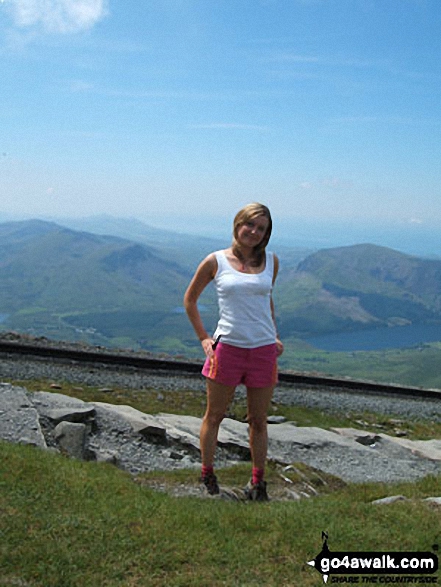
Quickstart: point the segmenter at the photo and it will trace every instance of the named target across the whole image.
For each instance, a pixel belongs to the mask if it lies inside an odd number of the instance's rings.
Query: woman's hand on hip
[[[208,358],[211,358],[214,354],[213,346],[214,342],[213,338],[209,337],[202,340],[201,339],[201,344],[205,354]]]
[[[276,342],[277,356],[281,356],[283,354],[284,350],[284,346],[282,342],[281,342],[279,338],[276,338]]]

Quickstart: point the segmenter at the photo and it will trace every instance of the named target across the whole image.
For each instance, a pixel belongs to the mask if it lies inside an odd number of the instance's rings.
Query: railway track
[[[199,374],[201,369],[201,363],[175,359],[170,359],[141,356],[135,353],[115,352],[108,350],[102,350],[80,349],[72,347],[21,343],[8,341],[0,341],[0,354],[25,356],[89,363],[131,367],[141,370],[146,370],[171,374]],[[302,373],[280,371],[279,376],[280,383],[295,384],[320,388],[325,388],[330,391],[335,390],[351,390],[361,393],[370,393],[420,398],[441,399],[441,390],[427,389],[422,388],[372,382],[368,381],[317,375]]]

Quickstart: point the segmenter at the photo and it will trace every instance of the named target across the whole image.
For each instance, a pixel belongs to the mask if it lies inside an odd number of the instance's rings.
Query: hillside
[[[0,223],[0,328],[61,339],[85,341],[106,346],[119,346],[200,356],[200,348],[182,308],[182,297],[196,264],[208,251],[203,248],[214,243],[202,239],[196,252],[197,240],[185,240],[176,235],[174,245],[171,233],[163,234],[154,246],[119,237],[74,230],[44,221]],[[441,321],[441,261],[421,259],[386,248],[372,245],[358,245],[318,251],[304,258],[297,250],[280,250],[281,270],[275,293],[276,308],[280,334],[288,342],[323,333]],[[201,308],[207,328],[212,330],[217,314],[213,288],[209,287],[201,299]],[[141,225],[133,227],[139,238],[149,238]],[[179,262],[188,253],[194,267]],[[126,223],[120,230],[130,230]],[[180,249],[178,260],[174,251]]]
[[[211,252],[226,246],[225,242],[219,239],[210,238],[188,234],[184,232],[179,232],[156,228],[136,219],[116,218],[106,215],[72,219],[59,219],[56,223],[76,231],[87,232],[100,235],[112,235],[149,246],[155,248],[160,256],[168,259],[172,259],[188,270],[193,270],[204,257]],[[183,230],[191,231],[191,226],[183,226]]]
[[[283,285],[277,294],[278,307],[281,323],[281,333],[287,336],[295,335],[299,336],[319,333],[334,332],[386,325],[392,326],[441,320],[441,261],[422,259],[379,246],[366,244],[323,250],[309,256],[298,265],[296,269],[283,279]]]
[[[191,274],[176,263],[163,258],[154,248],[120,238],[75,231],[42,221],[0,224],[0,310],[4,328],[73,339],[84,337],[95,343],[114,344],[149,339],[153,328],[162,329],[169,333],[172,329],[166,324],[173,318],[179,322],[176,312],[182,305],[182,296]]]

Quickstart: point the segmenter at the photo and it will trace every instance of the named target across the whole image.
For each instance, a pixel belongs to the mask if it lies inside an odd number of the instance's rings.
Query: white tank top
[[[229,262],[224,251],[216,251],[215,255],[217,260],[218,268],[214,279],[219,305],[219,321],[214,336],[215,340],[221,334],[220,342],[243,348],[254,348],[276,343],[276,331],[271,312],[271,298],[274,269],[274,253],[266,253],[265,269],[257,274],[247,274],[234,269]]]

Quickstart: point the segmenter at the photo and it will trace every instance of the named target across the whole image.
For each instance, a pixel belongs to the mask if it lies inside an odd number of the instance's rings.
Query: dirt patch
[[[220,489],[220,494],[216,496],[207,495],[204,485],[200,483],[197,471],[160,472],[154,472],[135,477],[135,482],[156,491],[162,492],[174,497],[192,497],[204,499],[217,499],[241,502],[247,502],[243,489],[247,483],[249,472],[249,465],[239,465],[217,470]],[[295,463],[288,466],[284,466],[274,463],[269,463],[267,474],[268,492],[270,501],[292,501],[314,497],[336,491],[343,488],[346,484],[338,478],[308,466],[302,463]]]

